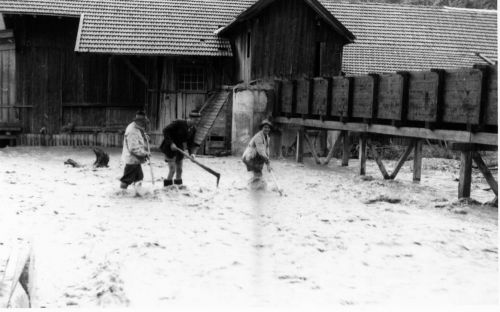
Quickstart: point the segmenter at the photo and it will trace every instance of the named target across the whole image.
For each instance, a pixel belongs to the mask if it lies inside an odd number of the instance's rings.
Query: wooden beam
[[[413,141],[407,146],[407,148],[403,154],[398,161],[394,170],[390,176],[390,179],[395,179],[395,178],[407,159],[410,154],[412,151],[416,143],[415,140],[411,140]]]
[[[338,145],[340,141],[342,132],[340,131],[335,131],[335,132],[332,137],[332,142],[331,147],[325,160],[323,163],[323,165],[327,165],[333,156],[333,154],[335,149]]]
[[[108,106],[111,104],[112,98],[112,72],[113,62],[114,56],[110,56],[108,59],[107,78],[107,104]]]
[[[304,136],[304,129],[302,128],[298,130],[297,134],[297,138],[296,143],[297,141],[296,148],[296,162],[301,163],[303,162],[303,154]]]
[[[466,198],[470,197],[471,187],[472,165],[472,151],[462,151],[461,153],[460,174],[459,179],[458,194],[458,198]]]
[[[351,144],[350,140],[349,133],[348,131],[342,131],[343,135],[342,134],[343,142],[343,146],[342,161],[341,165],[344,166],[348,166],[351,153]]]
[[[137,67],[127,58],[129,57],[121,56],[120,57],[120,58],[129,68],[147,87],[148,85],[148,80],[145,76],[145,75],[141,73]]]
[[[481,156],[477,151],[473,151],[472,153],[472,157],[474,161],[477,165],[479,169],[482,173],[491,188],[496,196],[498,197],[498,186],[497,182],[493,176],[491,172],[484,162]]]
[[[315,160],[316,164],[321,164],[321,162],[317,154],[313,144],[310,139],[309,134],[308,136],[307,132],[304,132],[304,135],[305,141],[308,145]]]
[[[421,181],[422,161],[422,149],[423,141],[421,140],[417,140],[414,144],[414,156],[413,181],[417,183]]]
[[[372,152],[376,162],[385,180],[386,179],[390,179],[390,177],[382,161],[380,156],[376,150],[376,147],[372,144],[370,144],[370,148]]]
[[[290,124],[307,127],[335,130],[340,130],[384,134],[388,135],[428,139],[482,144],[498,146],[498,137],[497,133],[488,133],[484,132],[472,133],[467,131],[451,130],[432,130],[424,128],[408,127],[397,127],[386,125],[382,125],[374,124],[370,125],[363,123],[344,123],[336,121],[323,121],[319,120],[295,118],[277,117],[275,122],[283,124]]]
[[[367,148],[367,140],[366,135],[362,134],[359,141],[359,155],[360,169],[359,174],[361,175],[365,175],[366,173],[366,168]]]

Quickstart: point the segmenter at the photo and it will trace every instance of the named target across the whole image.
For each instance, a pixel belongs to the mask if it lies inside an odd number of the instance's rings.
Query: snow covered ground
[[[479,204],[457,202],[458,161],[424,158],[421,184],[412,183],[411,161],[406,163],[395,181],[383,181],[374,161],[367,162],[367,178],[358,177],[357,161],[352,159],[349,167],[341,167],[333,160],[328,167],[314,165],[309,158],[304,165],[288,160],[273,161],[276,176],[286,195],[281,198],[267,172],[268,190],[256,192],[247,188],[249,176],[238,157],[198,159],[222,174],[219,189],[215,185],[215,178],[192,163],[185,161],[184,179],[187,189],[163,188],[162,177],[168,173],[160,153],[153,154],[155,185],[152,185],[148,167],[144,165],[145,185],[151,193],[142,198],[135,197],[132,188],[125,196],[117,194],[122,169],[119,149],[106,149],[111,159],[109,168],[93,169],[94,153],[88,148],[36,148],[18,147],[0,149],[0,277],[6,259],[19,242],[31,242],[35,259],[35,307],[148,307],[181,306],[287,307],[383,305],[498,305],[498,209]],[[483,204],[495,197],[479,173],[474,172],[472,197]],[[69,158],[86,165],[82,168],[73,168],[62,163]],[[385,162],[391,169],[395,162]]]

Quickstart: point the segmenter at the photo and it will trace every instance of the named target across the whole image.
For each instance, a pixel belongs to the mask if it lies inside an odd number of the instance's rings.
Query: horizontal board
[[[309,114],[309,107],[310,85],[310,80],[306,79],[301,79],[297,80],[297,104],[296,113],[301,114]]]
[[[498,72],[496,67],[488,67],[489,81],[487,88],[487,95],[488,99],[487,103],[485,123],[488,125],[492,125],[497,126],[498,124]]]
[[[327,113],[328,88],[328,80],[323,78],[314,78],[313,83],[313,91],[312,114],[325,116]]]
[[[342,77],[334,77],[331,82],[332,84],[331,92],[332,94],[332,102],[330,115],[340,117],[342,116],[346,117],[348,112],[349,90],[349,79]]]
[[[384,75],[380,76],[379,84],[378,101],[378,105],[377,118],[384,119],[397,120],[401,120],[401,115],[403,95],[403,77],[398,74],[393,74],[389,75]]]
[[[353,107],[353,117],[364,118],[370,118],[372,117],[373,91],[374,85],[374,81],[373,77],[369,76],[359,76],[354,78]]]
[[[462,123],[479,124],[481,93],[482,72],[478,69],[470,69],[466,70],[447,71],[445,75],[443,122],[458,123]]]
[[[439,80],[438,74],[434,72],[410,72],[409,85],[408,116],[408,120],[415,121],[422,121],[435,122],[437,117],[438,80]]]

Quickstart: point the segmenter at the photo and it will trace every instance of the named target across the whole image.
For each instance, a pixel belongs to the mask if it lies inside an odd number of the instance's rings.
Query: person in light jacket
[[[262,170],[265,163],[269,171],[271,170],[270,163],[270,152],[269,148],[270,144],[270,139],[269,134],[272,127],[272,123],[266,119],[261,122],[260,127],[260,131],[256,133],[250,141],[242,156],[242,161],[246,166],[248,171],[250,171],[254,173],[253,181],[260,179],[262,176]]]
[[[141,189],[143,177],[144,177],[141,164],[146,162],[150,156],[147,144],[149,144],[147,136],[145,132],[148,122],[148,120],[145,115],[144,111],[138,111],[133,122],[128,125],[125,132],[124,137],[122,153],[122,160],[125,164],[123,176],[120,180],[121,181],[120,188],[123,190],[127,189],[129,185],[134,184],[136,195],[142,195]]]

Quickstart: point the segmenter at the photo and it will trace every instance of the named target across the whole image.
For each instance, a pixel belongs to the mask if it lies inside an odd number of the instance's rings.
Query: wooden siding
[[[11,123],[17,122],[17,115],[15,109],[16,100],[15,97],[16,88],[15,81],[15,68],[16,64],[15,55],[15,45],[13,35],[11,31],[0,31],[0,109],[0,124]]]
[[[335,33],[331,27],[325,24],[307,4],[300,0],[278,0],[265,9],[256,17],[249,21],[243,26],[237,27],[232,37],[237,63],[237,80],[248,82],[252,80],[261,79],[286,78],[291,79],[296,78],[318,76],[334,76],[340,74],[341,68],[342,51],[345,40]],[[248,33],[250,36],[250,57],[247,56]],[[319,72],[315,73],[315,62],[319,63]]]
[[[497,88],[497,66],[476,66],[472,68],[463,68],[459,70],[447,70],[435,69],[423,72],[404,72],[380,75],[374,74],[352,77],[339,77],[290,80],[279,81],[278,111],[274,111],[276,116],[311,118],[326,120],[363,122],[369,124],[390,124],[399,126],[424,127],[432,129],[466,130],[473,132],[497,132],[498,101]],[[291,91],[293,84],[297,84],[296,91],[291,92],[297,96],[285,95]],[[293,110],[295,102],[298,108]],[[325,96],[326,92],[331,96]]]

